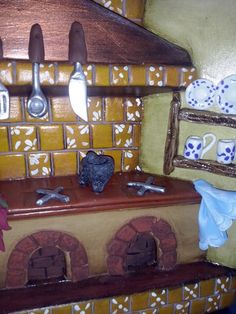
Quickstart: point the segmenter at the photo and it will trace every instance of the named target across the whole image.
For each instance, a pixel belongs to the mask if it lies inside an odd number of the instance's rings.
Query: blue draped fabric
[[[216,188],[204,180],[200,179],[194,181],[194,185],[196,190],[202,197],[200,206],[198,219],[199,227],[199,247],[203,250],[207,250],[208,246],[215,247],[219,247],[223,245],[228,238],[226,230],[231,226],[234,219],[236,219],[236,191],[228,191]]]

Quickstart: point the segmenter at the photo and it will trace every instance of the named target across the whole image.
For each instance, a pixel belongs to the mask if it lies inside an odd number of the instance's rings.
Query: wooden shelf
[[[236,165],[231,164],[227,165],[221,164],[215,161],[209,160],[202,160],[204,159],[196,160],[190,160],[178,155],[178,156],[174,157],[173,161],[173,165],[176,167],[193,169],[206,171],[220,175],[222,175],[232,177],[236,177]]]
[[[181,104],[180,95],[177,91],[173,95],[173,99],[171,103],[169,118],[169,124],[167,134],[165,149],[164,170],[163,168],[164,174],[169,175],[173,171],[175,167],[190,169],[201,170],[220,175],[231,177],[236,177],[236,165],[232,164],[227,165],[219,163],[213,160],[207,160],[203,159],[197,160],[190,160],[178,155],[179,137],[179,125],[180,121],[195,123],[222,126],[236,129],[236,115],[228,115],[207,111],[191,109],[181,109]]]

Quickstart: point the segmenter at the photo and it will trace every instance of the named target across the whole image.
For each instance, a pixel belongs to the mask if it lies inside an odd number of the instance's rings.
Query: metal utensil
[[[88,121],[87,104],[87,91],[86,78],[82,68],[82,64],[85,64],[87,60],[87,50],[85,40],[84,32],[82,26],[79,22],[74,22],[71,26],[69,37],[69,61],[74,64],[74,70],[71,75],[69,83],[69,97],[72,108],[75,113],[83,120]]]
[[[29,58],[32,63],[32,91],[27,103],[27,111],[32,117],[39,118],[43,116],[47,113],[48,109],[48,105],[47,100],[42,91],[40,87],[40,80],[39,75],[40,69],[40,65],[44,60],[44,49],[43,36],[41,28],[39,24],[34,24],[31,29],[30,33],[29,50]]]
[[[7,89],[0,81],[0,120],[7,119],[9,118],[9,94]],[[0,59],[3,59],[3,47],[1,37],[0,40]]]

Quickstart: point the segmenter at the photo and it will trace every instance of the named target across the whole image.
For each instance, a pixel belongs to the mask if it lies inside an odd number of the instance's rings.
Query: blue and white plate
[[[215,85],[210,81],[206,79],[198,79],[194,81],[187,87],[185,94],[186,101],[188,105],[196,109],[202,110],[206,109],[210,107],[214,104],[215,90]]]
[[[236,114],[236,74],[234,74],[224,78],[224,79],[220,81],[216,88],[216,94],[215,98],[218,105],[221,111],[222,112],[226,114]]]

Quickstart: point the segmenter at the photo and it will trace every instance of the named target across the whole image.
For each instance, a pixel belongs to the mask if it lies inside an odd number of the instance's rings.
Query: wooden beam
[[[85,34],[86,43],[88,54],[88,63],[139,64],[161,64],[191,66],[192,64],[189,54],[183,49],[161,38],[121,16],[109,10],[90,0],[10,0],[8,1],[0,1],[0,36],[3,41],[3,46],[4,58],[17,59],[28,59],[28,45],[30,28],[34,23],[39,23],[43,31],[45,50],[45,60],[50,61],[68,61],[68,38],[71,25],[75,20],[82,24]]]

